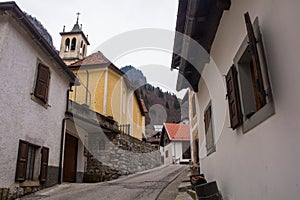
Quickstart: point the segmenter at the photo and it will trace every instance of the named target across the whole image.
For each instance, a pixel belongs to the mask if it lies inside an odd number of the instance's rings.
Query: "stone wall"
[[[9,189],[7,188],[0,188],[0,200],[4,200],[8,199],[8,195]]]
[[[128,135],[112,133],[112,132],[102,133],[90,133],[88,137],[88,145],[85,153],[87,158],[87,162],[84,177],[84,182],[95,182],[108,181],[114,179],[116,179],[121,176],[127,175],[157,167],[161,165],[160,151],[150,145]]]
[[[0,188],[0,200],[10,200],[17,199],[25,195],[33,193],[42,189],[44,187],[40,186],[22,186],[14,185],[9,188]]]

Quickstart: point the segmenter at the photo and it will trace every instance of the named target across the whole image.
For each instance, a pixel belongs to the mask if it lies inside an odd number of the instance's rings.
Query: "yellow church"
[[[80,86],[74,86],[73,91],[70,95],[70,100],[87,106],[92,110],[105,116],[113,118],[118,123],[120,130],[142,141],[143,134],[145,131],[145,113],[147,110],[142,100],[139,96],[138,92],[134,91],[129,80],[126,77],[124,73],[111,62],[99,51],[95,52],[86,57],[87,47],[89,44],[87,36],[84,35],[82,28],[78,23],[78,17],[77,21],[73,28],[70,32],[61,31],[61,45],[59,55],[69,67],[76,75],[80,82]]]

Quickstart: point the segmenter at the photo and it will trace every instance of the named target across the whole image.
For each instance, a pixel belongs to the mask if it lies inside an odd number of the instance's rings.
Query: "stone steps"
[[[181,183],[178,187],[178,191],[181,192],[185,192],[189,189],[191,189],[191,183],[189,182],[181,182]]]

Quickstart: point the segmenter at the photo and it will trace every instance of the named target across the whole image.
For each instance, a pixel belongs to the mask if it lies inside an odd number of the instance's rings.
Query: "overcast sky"
[[[174,32],[176,23],[178,0],[84,0],[53,0],[49,1],[33,0],[16,0],[16,2],[21,9],[39,20],[51,35],[53,39],[54,46],[58,49],[60,48],[61,38],[59,32],[62,32],[64,24],[67,32],[71,30],[76,21],[76,13],[81,12],[79,22],[83,27],[83,31],[88,37],[90,44],[88,48],[88,54],[90,54],[104,42],[118,35],[134,30],[144,28],[152,28],[165,29]],[[171,52],[153,51],[140,51],[129,54],[113,62],[120,68],[126,65],[132,65],[143,71],[147,78],[148,82],[175,93],[180,96],[184,96],[182,91],[181,94],[176,93],[175,89],[177,77],[177,72],[170,72],[171,58]]]

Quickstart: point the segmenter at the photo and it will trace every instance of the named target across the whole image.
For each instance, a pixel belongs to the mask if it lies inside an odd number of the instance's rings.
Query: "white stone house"
[[[178,89],[185,88],[188,84],[193,91],[189,97],[195,99],[195,114],[193,118],[196,122],[192,130],[197,136],[201,171],[209,181],[216,180],[224,198],[229,200],[278,199],[299,199],[300,193],[300,161],[299,157],[300,149],[299,143],[300,139],[299,131],[300,127],[299,119],[300,107],[299,77],[300,71],[298,50],[300,46],[299,34],[300,28],[298,21],[300,17],[299,11],[300,1],[260,0],[247,1],[239,0],[180,0],[179,4],[177,24],[176,30],[189,36],[200,44],[208,54],[191,55],[195,52],[190,49],[192,42],[188,44],[180,39],[180,34],[177,34],[174,48],[178,53],[187,52],[185,59],[191,64],[185,62],[178,56],[174,55],[172,68],[179,68],[182,75],[178,79],[177,85]]]
[[[160,142],[160,148],[161,154],[163,158],[163,164],[174,164],[185,163],[185,164],[189,163],[190,159],[191,159],[190,144],[190,125],[188,124],[182,124],[164,123],[161,135]]]
[[[42,35],[37,28],[44,29],[36,26],[28,16],[13,2],[0,2],[0,98],[1,102],[0,106],[1,114],[0,127],[1,131],[0,148],[1,165],[0,176],[0,184],[1,194],[0,199],[4,199],[8,196],[15,198],[29,192],[34,191],[38,188],[50,186],[60,182],[62,173],[63,139],[65,128],[63,124],[66,108],[68,88],[74,83],[75,77],[73,73],[69,71],[54,48]]]

